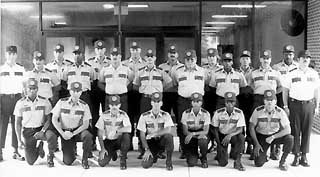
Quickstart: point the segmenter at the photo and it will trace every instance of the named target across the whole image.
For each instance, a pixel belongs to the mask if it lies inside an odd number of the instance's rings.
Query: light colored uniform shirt
[[[173,127],[174,125],[171,117],[170,114],[161,110],[159,114],[155,116],[152,112],[151,110],[146,112],[141,115],[138,122],[137,129],[141,131],[146,133],[146,135],[164,129],[168,127]]]
[[[210,81],[213,74],[214,73],[220,71],[224,70],[223,69],[223,66],[218,64],[214,65],[206,64],[201,67],[204,68],[206,71],[208,75],[208,80]]]
[[[204,109],[202,107],[196,116],[192,108],[184,111],[182,115],[181,122],[184,125],[186,125],[189,131],[202,131],[206,125],[210,125],[210,113]]]
[[[293,61],[294,62],[290,65],[285,64],[284,61],[281,61],[281,62],[274,65],[273,66],[272,68],[275,70],[280,72],[281,76],[281,82],[283,82],[289,72],[290,71],[294,69],[298,68],[298,66],[299,66],[297,62]]]
[[[77,128],[82,125],[84,121],[92,119],[91,113],[88,104],[81,100],[80,100],[76,103],[75,103],[71,100],[71,96],[66,98],[60,99],[52,110],[51,113],[55,116],[59,117],[61,123],[62,129],[72,129]]]
[[[81,64],[79,67],[74,64],[69,67],[68,68],[68,69],[63,72],[63,80],[67,82],[68,86],[68,89],[70,89],[70,87],[71,83],[76,82],[80,82],[82,85],[82,91],[86,91],[91,90],[91,82],[96,79],[96,76],[94,71],[92,67],[91,69],[91,65],[85,62],[86,63]]]
[[[52,108],[50,103],[46,98],[39,96],[37,96],[35,100],[31,101],[28,97],[25,97],[19,100],[16,104],[14,111],[14,115],[17,117],[22,117],[22,126],[26,128],[37,128],[43,125],[45,120],[44,118],[49,114]]]
[[[173,71],[172,73],[172,77],[174,85],[178,85],[178,94],[183,97],[186,98],[190,98],[192,94],[196,92],[201,94],[204,95],[204,88],[205,84],[208,80],[208,76],[205,70],[205,69],[202,68],[198,66],[192,69],[188,69],[184,66],[182,66]]]
[[[25,76],[25,81],[32,78],[38,81],[38,95],[44,97],[48,99],[53,97],[53,95],[52,88],[58,86],[60,83],[59,79],[56,76],[56,75],[49,70],[45,68],[41,71],[38,71],[34,68],[33,70],[26,73]]]
[[[171,73],[175,71],[173,70],[175,70],[179,67],[184,65],[177,60],[177,62],[172,65],[168,62],[163,63],[158,66],[160,68],[165,72],[171,76]],[[163,92],[177,92],[177,87],[173,87],[169,88]]]
[[[146,67],[145,61],[141,58],[135,61],[136,60],[134,60],[130,57],[129,59],[122,61],[122,64],[129,67],[134,73],[136,75],[139,69],[144,67],[145,65]]]
[[[100,59],[98,56],[94,56],[96,57],[89,58],[87,62],[92,67],[95,72],[95,75],[98,77],[100,72],[103,67],[111,65],[110,64],[110,58],[106,56],[104,56]],[[99,78],[94,78],[97,79]]]
[[[252,88],[255,95],[256,94],[263,95],[265,90],[272,90],[277,91],[277,88],[282,86],[280,81],[281,77],[279,72],[274,70],[270,67],[269,69],[262,69],[260,66],[260,68],[253,71],[252,71],[248,81],[248,86],[249,84]]]
[[[23,83],[25,68],[18,64],[13,64],[15,65],[11,66],[6,63],[5,63],[1,66],[0,67],[0,94],[15,94],[22,93],[23,89]]]
[[[67,67],[73,64],[72,62],[66,59],[62,62],[62,65],[59,65],[57,61],[54,61],[49,63],[44,67],[52,71],[52,73],[54,73],[59,80],[61,80],[63,76],[63,71],[67,69]]]
[[[248,81],[252,71],[254,70],[250,67],[246,69],[245,70],[240,67],[239,72],[243,74],[245,77],[248,84]]]
[[[129,84],[129,83],[133,81],[134,74],[132,70],[128,67],[121,64],[120,65],[116,70],[112,65],[111,65],[103,67],[101,71],[100,70],[99,80],[100,82],[104,82],[105,84],[105,92],[108,94],[120,94],[127,93],[128,91],[127,87]]]
[[[280,131],[280,129],[286,126],[289,126],[290,124],[288,117],[284,110],[277,106],[275,108],[270,114],[267,112],[264,105],[257,107],[254,111],[250,119],[250,123],[252,123],[255,127],[256,132],[257,132],[264,135],[271,135]]]
[[[152,93],[159,92],[163,92],[163,88],[172,83],[172,80],[168,74],[166,73],[161,69],[154,67],[150,69],[146,66],[142,68],[138,70],[138,72],[134,79],[133,84],[139,86],[139,92],[144,94],[151,95]]]
[[[320,86],[319,76],[317,72],[311,68],[307,68],[306,72],[302,71],[301,69],[297,69],[293,70],[287,74],[286,78],[282,86],[289,89],[289,97],[297,100],[304,101],[310,100],[314,98],[314,93]]]
[[[246,87],[247,85],[246,79],[245,78],[243,74],[232,69],[228,74],[225,70],[222,70],[214,73],[212,73],[211,80],[209,84],[211,87],[215,87],[216,89],[216,94],[221,97],[224,97],[225,93],[228,92],[232,92],[236,94],[236,96],[239,95],[240,91],[240,87]]]
[[[225,107],[219,109],[215,112],[211,123],[214,127],[218,127],[220,132],[223,134],[229,134],[235,132],[238,127],[245,127],[245,120],[243,112],[239,109],[235,107],[233,111],[229,117],[229,114],[227,112]]]
[[[132,132],[131,131],[131,125],[130,120],[128,116],[124,111],[120,110],[120,112],[116,115],[112,115],[109,109],[101,115],[97,122],[95,126],[100,130],[103,130],[104,135],[106,139],[113,140],[118,138],[117,133],[118,130],[124,127],[130,127],[130,129],[128,129],[128,133]]]

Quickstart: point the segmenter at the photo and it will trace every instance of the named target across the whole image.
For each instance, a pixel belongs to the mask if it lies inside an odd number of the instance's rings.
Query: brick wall
[[[320,74],[320,1],[316,0],[308,0],[308,9],[307,30],[307,49],[309,49],[312,55],[312,59],[315,63],[315,68]],[[314,129],[318,132],[320,132],[320,116],[316,114],[314,121],[314,126],[313,124]]]

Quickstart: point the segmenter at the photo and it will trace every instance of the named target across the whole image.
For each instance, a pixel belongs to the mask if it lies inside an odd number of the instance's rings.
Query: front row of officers
[[[26,84],[26,96],[17,102],[14,111],[16,118],[16,130],[18,141],[25,144],[25,152],[26,160],[31,166],[39,157],[44,158],[43,141],[47,141],[49,152],[47,163],[50,168],[54,166],[54,154],[57,144],[57,136],[61,136],[62,151],[64,164],[70,165],[76,160],[76,143],[81,141],[83,150],[82,159],[82,165],[85,170],[89,168],[88,158],[92,145],[92,135],[87,129],[92,118],[88,104],[80,99],[83,85],[79,82],[71,83],[69,89],[70,97],[60,99],[53,108],[48,100],[38,94],[38,82],[34,79],[29,79]],[[191,167],[196,166],[199,158],[201,167],[208,168],[207,156],[208,144],[210,140],[209,131],[211,131],[217,144],[217,154],[215,158],[220,166],[226,166],[228,162],[228,144],[232,145],[232,152],[231,156],[234,160],[234,168],[241,171],[246,170],[241,161],[241,156],[244,151],[245,141],[244,130],[246,125],[244,116],[242,111],[236,107],[236,94],[232,92],[226,92],[224,96],[224,107],[216,110],[211,120],[209,112],[202,108],[203,96],[199,93],[192,93],[191,98],[191,107],[183,112],[181,120],[183,127],[184,142],[187,166]],[[283,153],[278,166],[282,170],[287,170],[286,158],[293,148],[293,138],[291,134],[290,123],[285,111],[276,105],[277,100],[275,90],[265,90],[263,99],[264,105],[257,107],[250,118],[250,133],[254,143],[254,164],[260,168],[267,160],[267,152],[269,147],[274,144],[283,144]],[[174,124],[169,113],[161,110],[163,94],[159,92],[154,92],[151,97],[151,110],[147,111],[140,116],[137,127],[140,132],[140,138],[145,151],[141,164],[143,168],[150,168],[158,159],[158,152],[166,150],[166,170],[173,170],[172,155],[174,147],[173,140],[173,133]],[[120,150],[120,169],[125,170],[127,166],[126,161],[130,143],[131,124],[127,113],[121,109],[120,95],[109,96],[109,109],[103,112],[95,125],[98,129],[98,138],[101,150],[99,154],[98,163],[102,167],[107,165],[111,160],[116,161],[118,157],[117,151]],[[20,138],[22,133],[24,140]],[[52,112],[52,120],[50,115]]]

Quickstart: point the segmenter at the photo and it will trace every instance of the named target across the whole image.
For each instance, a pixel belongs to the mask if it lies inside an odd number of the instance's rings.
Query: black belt
[[[151,98],[152,95],[148,94],[141,94],[144,96],[142,97]]]
[[[191,99],[192,98],[188,97],[187,98],[180,95],[179,96],[179,97],[188,101],[191,101]]]
[[[42,129],[42,126],[38,127],[23,127],[24,130],[37,130]]]
[[[187,130],[190,132],[199,132],[204,130],[202,129],[194,130],[190,129]]]
[[[127,93],[117,94],[110,94],[106,93],[107,96],[113,96],[118,95],[120,97],[127,95]]]
[[[76,130],[77,129],[78,129],[78,127],[76,128],[66,128],[61,130],[65,131],[69,131],[72,132]]]
[[[297,102],[303,104],[311,103],[315,100],[314,99],[306,100],[299,100],[292,98],[290,98],[290,101],[295,102]]]

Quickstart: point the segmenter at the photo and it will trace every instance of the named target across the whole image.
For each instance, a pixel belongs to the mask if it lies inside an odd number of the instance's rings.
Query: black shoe
[[[112,155],[112,160],[115,161],[116,161],[118,157],[117,152],[113,152],[115,153]]]
[[[185,153],[182,152],[179,158],[180,159],[185,159],[186,157]]]
[[[158,153],[157,156],[159,159],[166,159],[166,156],[164,154],[160,153]]]
[[[244,171],[247,169],[245,169],[240,161],[239,162],[235,161],[234,164],[234,168],[240,171]]]
[[[273,160],[279,160],[279,153],[273,152],[270,154],[270,159]]]
[[[85,169],[89,169],[89,167],[88,160],[82,160],[82,167]]]
[[[88,153],[88,158],[93,158],[93,153],[91,152]]]
[[[173,167],[172,162],[170,163],[166,163],[166,168],[168,171],[172,171],[173,169]]]
[[[48,155],[47,158],[47,165],[49,168],[54,167],[53,157],[55,156],[51,155]]]
[[[121,158],[120,163],[120,169],[122,170],[126,170],[127,169],[126,160],[124,159],[123,161]]]
[[[310,165],[307,159],[302,157],[299,162],[299,164],[303,166],[304,167],[310,167]]]
[[[294,167],[299,166],[300,160],[300,156],[299,155],[295,155],[294,159],[291,165],[292,166],[296,166]]]
[[[21,156],[18,152],[14,152],[13,155],[13,159],[16,159],[21,161],[25,161],[25,158]]]
[[[158,157],[153,157],[153,163],[157,163]]]
[[[230,152],[229,157],[234,160],[236,160],[236,158],[237,158],[235,153],[234,152]]]
[[[208,168],[208,163],[206,162],[202,162],[201,165],[202,168]]]
[[[145,153],[140,153],[138,157],[136,158],[138,159],[142,159],[144,154]]]
[[[289,170],[288,169],[288,165],[284,163],[280,163],[279,166],[280,170],[285,171]]]
[[[253,151],[250,155],[249,160],[254,160],[254,154]]]
[[[245,153],[251,155],[252,152],[253,154],[253,149],[252,145],[250,145],[248,144],[247,148]]]
[[[39,152],[38,150],[39,156],[40,158],[44,158],[45,157],[45,153],[43,149],[43,144],[44,144],[42,140],[39,144],[38,148]]]
[[[92,146],[92,151],[97,151],[97,146],[98,145],[94,144]]]
[[[3,161],[3,157],[1,147],[0,150],[0,162]]]

